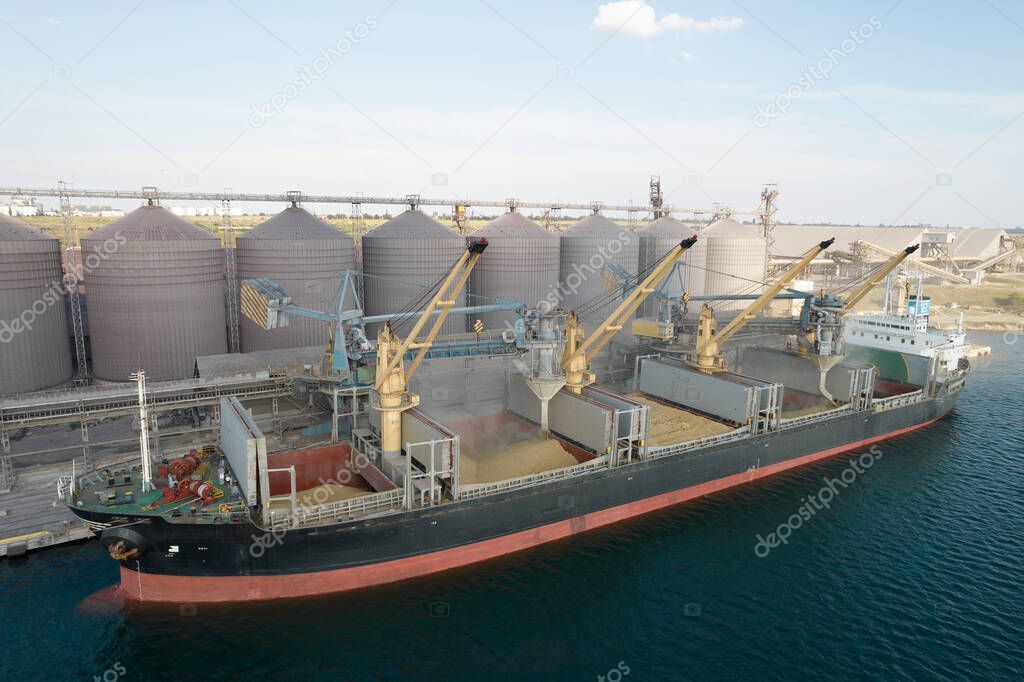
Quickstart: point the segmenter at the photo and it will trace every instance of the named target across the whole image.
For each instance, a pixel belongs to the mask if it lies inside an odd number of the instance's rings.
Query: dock
[[[72,474],[72,460],[66,459],[67,453],[80,447],[78,433],[62,424],[39,426],[17,443],[23,452],[0,458],[0,558],[20,556],[31,551],[94,538],[95,534],[57,498],[57,479]],[[110,466],[138,457],[138,435],[132,430],[130,419],[116,417],[91,428],[92,438],[89,447],[88,467],[84,466],[82,454],[74,459],[77,474],[83,474],[88,469]],[[280,422],[293,441],[298,438],[298,432],[314,424],[303,412],[300,405],[290,400],[283,400],[280,411],[274,404],[275,400],[255,398],[248,404],[262,425],[272,432],[275,423]],[[158,441],[161,453],[176,452],[207,444],[217,427],[208,424],[198,428],[164,428]]]
[[[90,539],[94,533],[69,511],[57,497],[57,478],[70,473],[70,463],[65,462],[19,470],[9,491],[0,495],[0,557],[15,557],[37,549]]]
[[[967,344],[964,351],[964,357],[971,358],[985,356],[991,354],[991,347],[989,346],[977,344]]]

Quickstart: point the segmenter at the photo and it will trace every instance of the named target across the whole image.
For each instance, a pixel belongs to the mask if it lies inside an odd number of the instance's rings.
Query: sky
[[[0,92],[0,186],[53,186],[59,178],[81,188],[270,192],[481,198],[517,197],[533,201],[646,203],[648,176],[660,174],[668,202],[677,207],[755,209],[764,183],[779,185],[779,219],[785,222],[1015,227],[1024,224],[1019,175],[1024,139],[1024,4],[1007,0],[898,0],[852,2],[680,1],[392,0],[276,3],[251,0],[41,2],[0,2],[0,59],[7,68]]]

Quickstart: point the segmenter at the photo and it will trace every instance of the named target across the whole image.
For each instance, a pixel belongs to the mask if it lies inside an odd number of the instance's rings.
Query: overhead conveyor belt
[[[718,214],[760,216],[761,210],[735,210],[726,207],[694,208],[666,205],[658,207],[634,204],[611,204],[598,201],[580,203],[553,201],[531,201],[515,199],[484,199],[464,198],[434,199],[413,195],[399,197],[352,195],[307,195],[300,192],[274,193],[196,192],[167,192],[148,187],[138,190],[122,190],[21,187],[0,187],[0,195],[27,197],[54,197],[63,196],[115,200],[154,200],[240,202],[290,202],[368,205],[446,206],[504,207],[512,204],[521,208],[578,210],[585,211],[611,211],[637,213],[678,213],[698,215],[711,215]]]

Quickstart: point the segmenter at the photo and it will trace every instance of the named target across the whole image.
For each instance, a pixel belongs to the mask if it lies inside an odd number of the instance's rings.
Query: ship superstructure
[[[894,274],[887,277],[882,311],[859,313],[848,316],[846,322],[846,342],[852,356],[876,362],[884,378],[912,383],[922,382],[931,370],[943,377],[964,369],[968,362],[965,356],[966,340],[961,312],[952,330],[941,329],[931,326],[932,314],[930,298],[924,295],[921,275]]]

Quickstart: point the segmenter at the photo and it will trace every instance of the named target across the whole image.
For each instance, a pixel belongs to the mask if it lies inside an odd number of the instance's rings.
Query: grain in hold
[[[638,393],[628,394],[629,399],[642,404],[648,407],[650,416],[647,441],[649,445],[656,446],[672,445],[700,438],[723,434],[733,430],[731,426],[686,410],[669,406]]]

